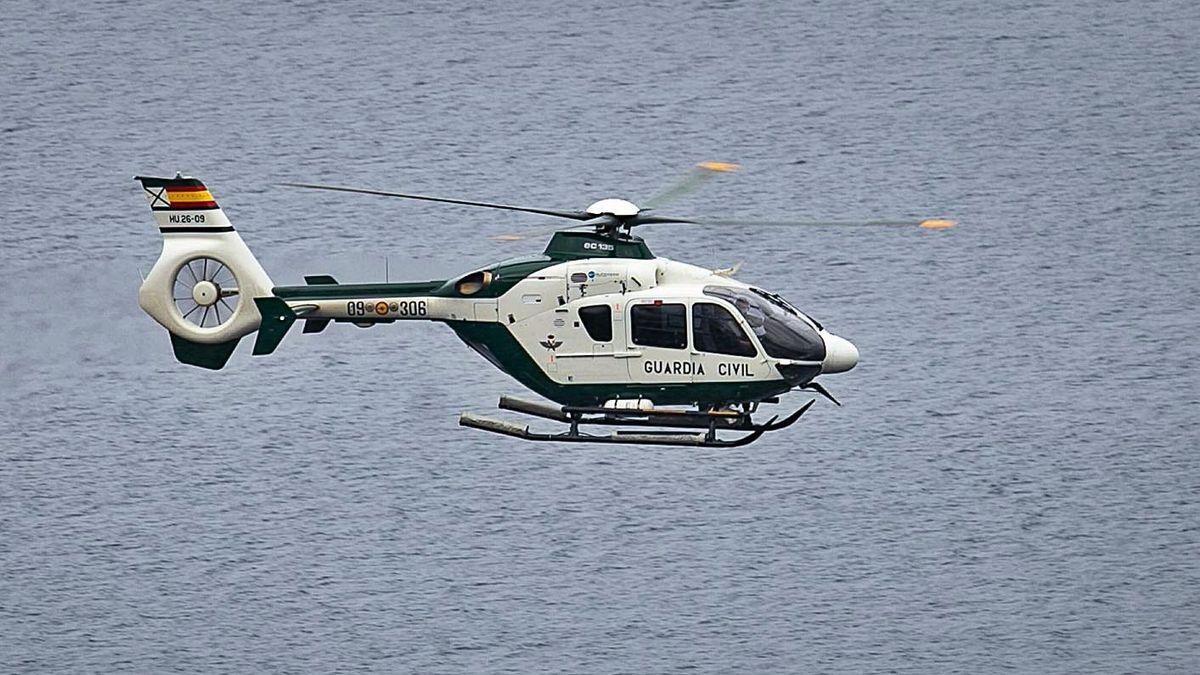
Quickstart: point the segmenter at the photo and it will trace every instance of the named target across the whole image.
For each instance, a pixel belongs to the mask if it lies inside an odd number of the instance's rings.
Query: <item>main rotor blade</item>
[[[536,237],[541,237],[563,231],[564,228],[530,230],[519,233],[511,233],[492,235],[488,236],[492,241],[508,242],[521,241]],[[589,227],[597,228],[614,227],[621,222],[614,216],[605,214],[566,228],[568,230],[582,230]]]
[[[737,164],[718,162],[703,162],[695,166],[675,182],[661,190],[643,203],[643,210],[658,208],[667,203],[695,191],[718,173],[724,173],[736,171],[741,168]]]
[[[506,233],[491,235],[488,238],[494,241],[503,242],[510,242],[521,241],[533,238],[538,238],[550,235],[558,231],[563,228],[553,228],[551,229],[529,230],[518,233]]]
[[[661,216],[639,216],[636,220],[636,224],[677,223],[705,225],[728,226],[801,227],[918,227],[926,229],[942,229],[952,227],[957,223],[953,220],[941,219],[879,220],[846,221],[764,220],[723,218],[719,219],[686,219]]]
[[[448,198],[348,187],[314,184],[285,182],[281,186],[366,194],[462,205],[538,214],[575,220],[587,220],[593,218],[592,214],[579,211],[567,211],[535,208]]]
[[[681,218],[668,216],[642,215],[640,213],[632,219],[631,226],[650,224],[675,223],[704,225],[702,224],[719,224],[712,221]]]

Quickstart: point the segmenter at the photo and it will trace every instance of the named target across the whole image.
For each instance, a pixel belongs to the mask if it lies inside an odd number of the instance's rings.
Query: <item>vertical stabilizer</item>
[[[164,240],[161,255],[139,289],[139,306],[171,333],[176,356],[183,362],[214,369],[222,368],[241,337],[259,328],[261,317],[254,298],[272,296],[273,283],[234,228],[206,186],[199,179],[177,175],[173,178],[137,176]]]

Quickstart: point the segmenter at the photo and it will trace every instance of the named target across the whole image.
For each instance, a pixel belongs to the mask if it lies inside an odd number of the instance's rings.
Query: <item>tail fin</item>
[[[225,365],[241,337],[259,328],[262,319],[254,298],[272,296],[273,283],[201,181],[176,174],[175,178],[135,177],[141,184],[163,238],[162,253],[139,289],[139,306],[170,332],[175,355],[181,362],[212,369],[220,369]]]

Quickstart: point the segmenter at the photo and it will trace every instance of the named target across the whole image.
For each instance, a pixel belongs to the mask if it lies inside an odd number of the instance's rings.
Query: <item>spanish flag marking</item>
[[[194,186],[170,186],[166,188],[167,196],[172,208],[177,209],[216,209],[217,205],[211,193],[202,185]]]

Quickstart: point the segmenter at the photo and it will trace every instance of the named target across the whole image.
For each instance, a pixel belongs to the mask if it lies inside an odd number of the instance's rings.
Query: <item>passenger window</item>
[[[683,349],[687,347],[686,319],[686,309],[684,304],[637,304],[630,308],[632,340],[635,345]]]
[[[693,308],[693,343],[697,351],[740,356],[756,357],[757,350],[733,315],[723,307],[714,303],[694,303]]]
[[[610,342],[612,338],[612,313],[609,305],[595,305],[579,308],[578,315],[589,336],[596,342]]]

